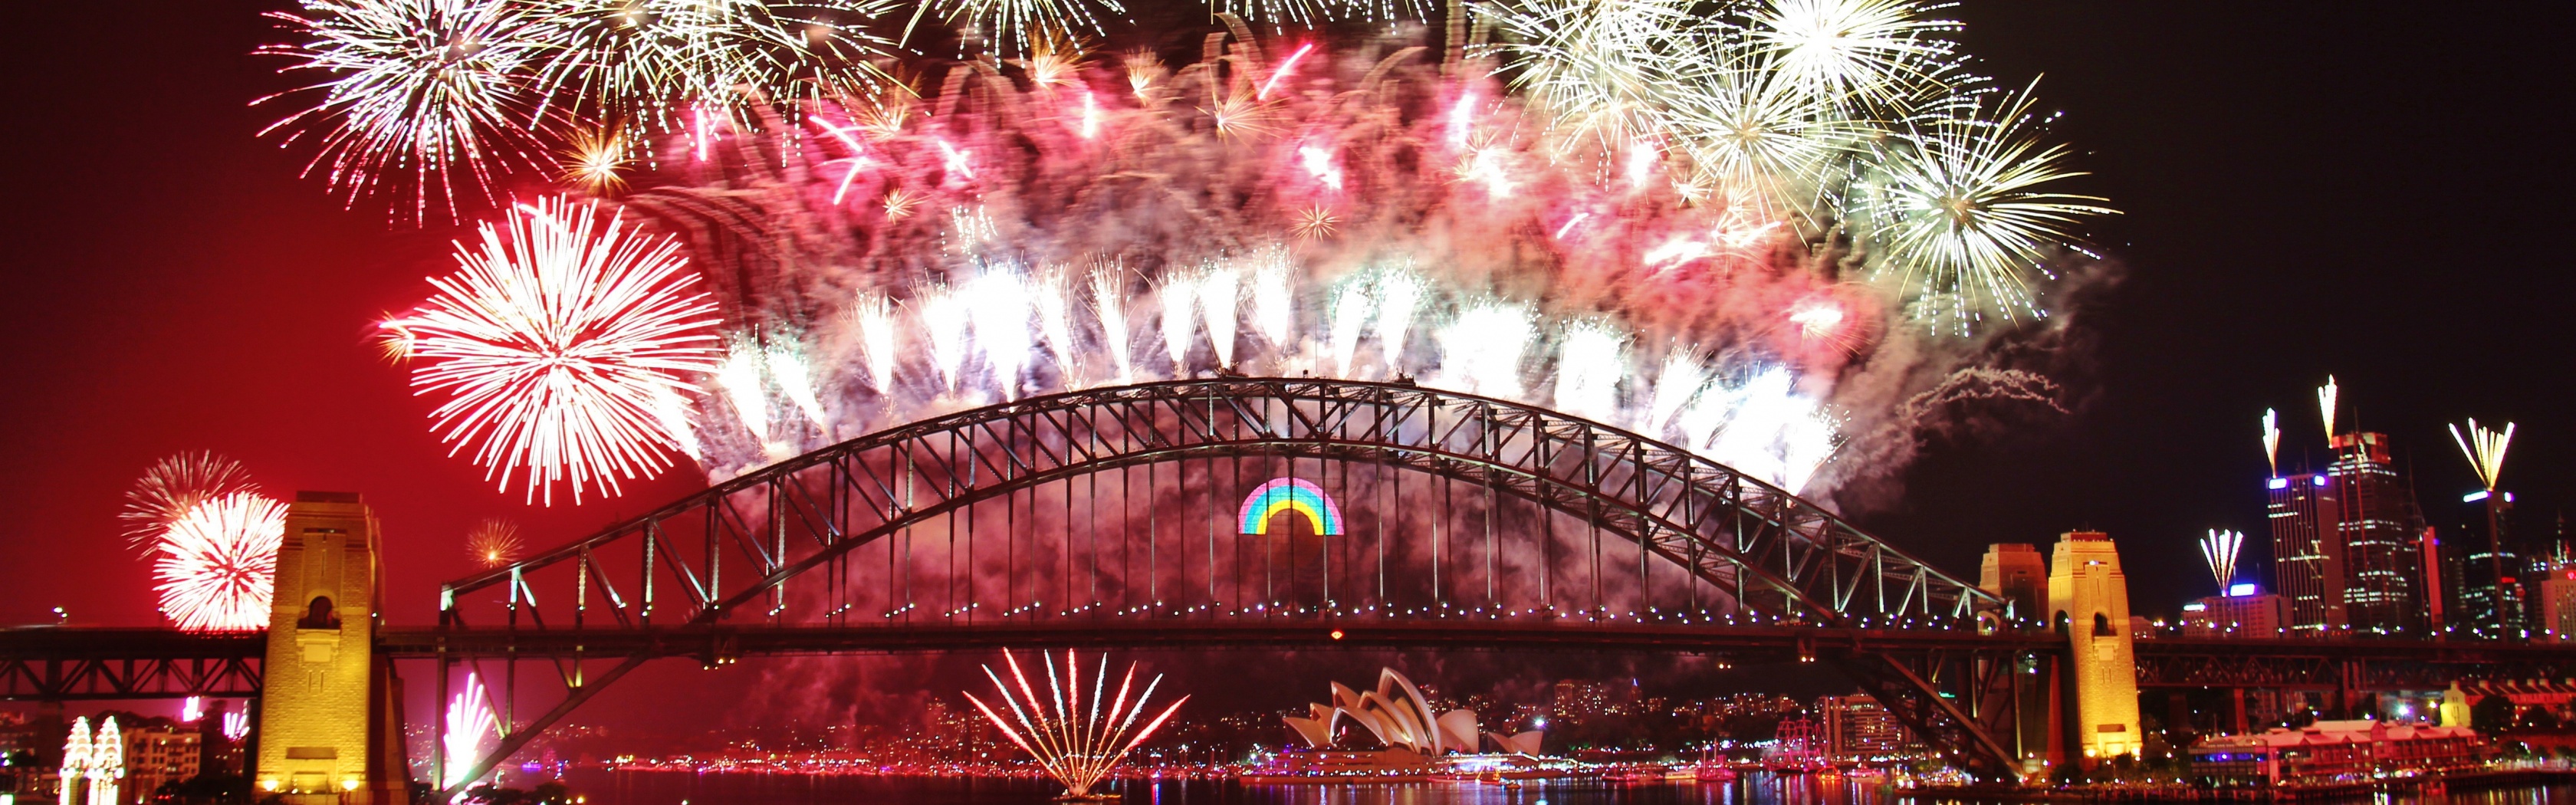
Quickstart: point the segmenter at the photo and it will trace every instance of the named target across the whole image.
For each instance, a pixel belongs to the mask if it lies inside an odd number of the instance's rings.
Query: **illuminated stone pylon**
[[[353,493],[299,492],[288,512],[277,562],[254,780],[262,796],[275,791],[291,803],[405,803],[403,765],[376,758],[371,750],[399,752],[399,718],[390,672],[372,650],[372,630],[379,603],[378,525],[370,509]]]
[[[2087,763],[2118,756],[2138,754],[2144,737],[2141,728],[2128,598],[2116,548],[2106,533],[2078,531],[2065,533],[2055,547],[2048,587],[2052,624],[2070,640],[2068,672],[2074,697],[2073,739]]]

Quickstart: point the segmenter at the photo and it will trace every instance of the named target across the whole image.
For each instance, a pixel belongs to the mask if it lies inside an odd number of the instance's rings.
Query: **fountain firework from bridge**
[[[1817,659],[1793,634],[1809,626],[1971,635],[1991,597],[1853,528],[1820,507],[1682,449],[1530,405],[1396,384],[1282,379],[1218,379],[1096,389],[988,407],[885,431],[774,465],[584,539],[448,586],[441,617],[451,658],[540,657],[560,672],[561,703],[542,714],[500,714],[514,728],[494,756],[504,756],[629,669],[654,656],[690,655],[713,667],[748,653],[817,653],[1045,645],[1365,644],[1370,645],[1536,644],[1648,633],[1668,650],[1719,651],[1718,634],[1764,634],[1727,644],[1782,658]],[[1946,703],[1926,694],[1908,715],[1929,733],[1956,729],[1931,720]],[[1936,673],[1875,677],[1924,688]],[[493,697],[506,709],[523,698],[513,690]]]

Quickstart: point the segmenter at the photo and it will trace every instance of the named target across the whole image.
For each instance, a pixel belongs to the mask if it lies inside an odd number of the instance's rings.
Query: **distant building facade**
[[[2287,618],[2287,600],[2281,595],[2254,591],[2251,585],[2241,585],[2245,593],[2201,598],[2184,605],[2181,618],[2183,635],[2190,638],[2273,639],[2282,637]]]
[[[2010,602],[2015,618],[2036,623],[2044,619],[2048,602],[2048,571],[2044,558],[2035,546],[2027,543],[1991,543],[1981,563],[1980,589]]]
[[[1821,735],[1820,743],[1823,753],[1830,757],[1851,759],[1884,758],[1900,754],[1911,742],[1909,734],[1898,720],[1874,698],[1865,693],[1845,696],[1826,696],[1817,700],[1815,722]]]

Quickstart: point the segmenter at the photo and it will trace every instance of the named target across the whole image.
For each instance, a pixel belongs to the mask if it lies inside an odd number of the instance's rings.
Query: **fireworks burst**
[[[2235,577],[2238,557],[2245,539],[2240,531],[2213,529],[2198,544],[2222,594],[2226,594]]]
[[[1116,8],[1099,0],[945,0],[904,10],[863,2],[786,5],[755,0],[637,0],[527,12],[548,43],[498,72],[490,100],[562,157],[564,182],[622,196],[691,251],[683,269],[670,241],[623,233],[592,206],[521,207],[495,222],[435,304],[385,320],[423,391],[445,393],[437,430],[509,486],[523,470],[531,498],[567,480],[577,501],[687,453],[713,478],[726,478],[882,424],[1092,384],[1234,372],[1414,382],[1541,403],[1651,434],[1790,489],[1805,489],[1842,445],[1846,417],[1872,422],[1932,381],[1985,353],[1954,343],[1989,338],[2046,314],[2035,294],[2081,218],[2108,212],[2058,186],[2075,175],[2066,149],[2041,140],[2030,93],[1978,93],[1930,0],[1513,0],[1480,6],[1493,42],[1457,26],[1446,51],[1395,46],[1373,63],[1325,38],[1265,38],[1232,16],[1196,65],[1168,64],[1153,50],[1085,61],[1073,44]],[[904,20],[958,25],[970,67],[887,94],[862,57]],[[525,314],[498,273],[538,271],[540,246],[590,269],[588,297]],[[1219,7],[1258,22],[1404,15],[1409,4],[1291,0]],[[696,269],[719,279],[729,323],[691,285]],[[1833,267],[1854,267],[1882,282],[1845,285]],[[613,335],[606,357],[570,352]],[[613,332],[600,316],[642,318]],[[550,322],[591,315],[570,333]]]
[[[506,566],[518,560],[524,547],[519,527],[510,521],[497,518],[486,518],[467,533],[466,548],[468,555],[479,567],[490,569]]]
[[[1960,28],[1954,21],[1922,19],[1929,6],[1915,0],[1771,0],[1752,12],[1751,39],[1778,56],[1780,78],[1816,98],[1852,98],[1883,108],[1940,83],[1943,75],[1954,67],[1953,45],[1937,35]]]
[[[2334,377],[2330,375],[2324,384],[2317,389],[2316,395],[2321,415],[2321,422],[2327,439],[2330,444],[2336,434],[2335,422],[2337,418],[2339,386]]]
[[[258,491],[246,469],[234,460],[206,451],[194,453],[182,453],[161,459],[146,470],[126,494],[126,504],[119,516],[125,525],[124,532],[134,547],[146,555],[156,549],[165,532],[175,523],[208,501],[236,494]]]
[[[489,704],[490,699],[477,674],[469,672],[464,688],[452,698],[445,715],[444,729],[439,738],[444,749],[445,778],[440,781],[442,788],[453,788],[467,781],[465,775],[481,756],[483,740],[488,736],[499,737],[503,735],[497,715]]]
[[[283,537],[285,506],[255,492],[242,491],[202,500],[175,519],[161,533],[154,570],[163,614],[181,629],[195,631],[234,631],[263,629],[269,625],[276,556]]]
[[[2274,476],[2278,476],[2277,456],[2281,433],[2278,426],[2276,410],[2267,408],[2262,417],[2262,440],[2270,473]]]
[[[2450,431],[2465,457],[2471,464],[2485,491],[2491,494],[2495,492],[2508,448],[2516,426],[2509,422],[2502,431],[2483,428],[2473,418],[2466,421],[2464,434],[2462,426],[2450,426]]]
[[[559,199],[544,199],[513,209],[502,226],[484,225],[478,247],[458,243],[459,272],[430,280],[439,291],[403,321],[416,335],[415,355],[425,362],[412,373],[415,392],[447,396],[432,413],[435,429],[458,449],[476,441],[475,458],[504,489],[523,471],[527,497],[552,503],[556,483],[567,483],[577,503],[588,486],[614,496],[620,478],[648,477],[669,465],[663,450],[680,446],[653,412],[660,396],[690,390],[683,374],[716,370],[714,302],[695,285],[675,242],[630,231],[611,208]]]
[[[2026,90],[1991,108],[1992,114],[1966,114],[1944,118],[1915,128],[1895,147],[1886,149],[1858,215],[1872,224],[1870,239],[1883,254],[1878,272],[1918,296],[1922,319],[1962,332],[1985,311],[2011,318],[2040,315],[2027,278],[2048,258],[2048,248],[2074,240],[2071,226],[2082,217],[2116,212],[2094,204],[2102,198],[2047,191],[2040,186],[2084,174],[2059,167],[2067,152],[2063,145],[2041,146],[2030,132],[2032,98]]]
[[[984,669],[1010,714],[1008,719],[969,692],[967,698],[999,731],[1039,762],[1048,775],[1068,788],[1068,798],[1090,798],[1094,786],[1173,715],[1189,697],[1183,696],[1139,728],[1135,726],[1162,677],[1158,675],[1130,700],[1136,666],[1131,662],[1115,694],[1108,697],[1108,711],[1101,711],[1109,660],[1102,656],[1087,700],[1081,684],[1076,654],[1068,649],[1061,675],[1051,655],[1043,655],[1048,693],[1042,699],[1007,648],[1003,653],[1013,681],[1007,684],[987,665]]]
[[[307,171],[323,173],[332,187],[351,198],[408,184],[415,218],[426,214],[434,200],[452,214],[459,189],[482,196],[496,173],[532,165],[538,138],[529,126],[545,116],[529,70],[549,48],[542,33],[545,23],[535,4],[481,0],[311,0],[300,14],[277,11],[269,15],[303,37],[303,43],[265,47],[259,52],[298,60],[286,71],[311,71],[325,77],[295,94],[319,94],[314,105],[277,121],[262,133],[283,132],[287,143],[313,140],[317,152]]]

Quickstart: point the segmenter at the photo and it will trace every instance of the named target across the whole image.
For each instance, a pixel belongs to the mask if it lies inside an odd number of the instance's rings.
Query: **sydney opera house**
[[[1475,754],[1481,749],[1477,714],[1464,708],[1438,714],[1411,680],[1393,668],[1383,668],[1374,692],[1362,694],[1338,682],[1331,683],[1332,702],[1311,704],[1309,718],[1287,717],[1283,720],[1314,750],[1342,749],[1340,724],[1346,719],[1373,738],[1379,747],[1404,750],[1427,756],[1455,753]],[[1482,732],[1500,752],[1538,755],[1541,732],[1531,731],[1511,736]]]

